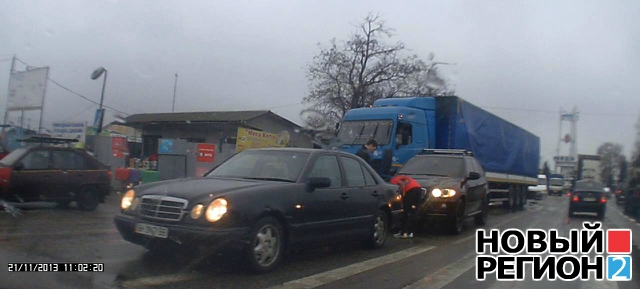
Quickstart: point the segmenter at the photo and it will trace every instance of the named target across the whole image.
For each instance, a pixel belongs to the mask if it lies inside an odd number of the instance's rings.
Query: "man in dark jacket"
[[[357,151],[356,155],[360,157],[368,163],[371,164],[371,159],[370,154],[376,150],[378,146],[377,142],[375,140],[371,139]]]

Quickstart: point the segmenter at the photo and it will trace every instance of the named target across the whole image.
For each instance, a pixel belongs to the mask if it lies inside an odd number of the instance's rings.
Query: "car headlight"
[[[195,205],[191,211],[190,215],[192,219],[197,219],[202,215],[204,207],[202,204],[197,204],[196,207]]]
[[[444,198],[454,197],[456,195],[456,191],[453,189],[441,189],[435,188],[437,189],[433,189],[431,193],[434,197],[439,198],[441,197]]]
[[[205,215],[206,215],[206,219],[210,222],[215,222],[222,218],[222,217],[227,211],[227,202],[226,200],[222,198],[218,198],[211,202],[207,208]]]
[[[123,197],[121,201],[121,209],[126,210],[130,208],[133,202],[134,196],[135,198],[135,194],[134,190],[128,190],[126,194]]]

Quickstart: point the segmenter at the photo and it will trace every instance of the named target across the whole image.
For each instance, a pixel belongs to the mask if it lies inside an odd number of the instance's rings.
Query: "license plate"
[[[596,201],[596,198],[590,197],[586,197],[582,199],[584,200],[582,201],[591,202]]]
[[[135,228],[135,232],[137,233],[155,237],[162,238],[167,238],[168,236],[168,228],[147,224],[142,223],[138,223]]]

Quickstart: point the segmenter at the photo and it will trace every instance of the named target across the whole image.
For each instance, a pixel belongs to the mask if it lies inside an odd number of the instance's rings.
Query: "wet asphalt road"
[[[604,224],[605,228],[632,228],[634,241],[634,280],[628,282],[560,281],[532,281],[530,276],[521,282],[496,282],[494,276],[482,282],[475,280],[475,227],[472,220],[467,220],[465,230],[460,236],[451,236],[437,229],[423,231],[415,238],[406,240],[390,239],[384,248],[372,251],[364,249],[355,243],[338,246],[325,246],[292,253],[276,271],[262,275],[252,275],[244,272],[239,257],[233,252],[223,252],[198,262],[200,256],[197,252],[151,253],[138,246],[123,241],[113,225],[113,216],[118,213],[118,195],[112,195],[108,201],[93,212],[84,212],[75,208],[61,209],[45,205],[22,211],[20,216],[14,217],[5,212],[0,212],[0,288],[260,288],[475,288],[479,289],[528,288],[566,289],[597,288],[640,288],[640,225],[622,214],[618,206],[610,202]],[[562,232],[582,227],[581,221],[595,221],[593,217],[585,215],[571,218],[567,224],[566,210],[568,199],[564,197],[550,197],[527,205],[525,210],[513,213],[505,212],[498,206],[492,208],[487,228],[517,228],[524,230],[528,228],[557,229]],[[104,263],[104,272],[8,272],[8,262],[81,262]]]

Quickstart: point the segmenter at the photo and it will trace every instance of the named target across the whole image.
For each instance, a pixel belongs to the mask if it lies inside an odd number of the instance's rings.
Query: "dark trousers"
[[[415,222],[419,208],[419,204],[422,192],[421,188],[414,188],[405,193],[403,200],[403,213],[401,219],[401,233],[413,233],[414,231]]]

